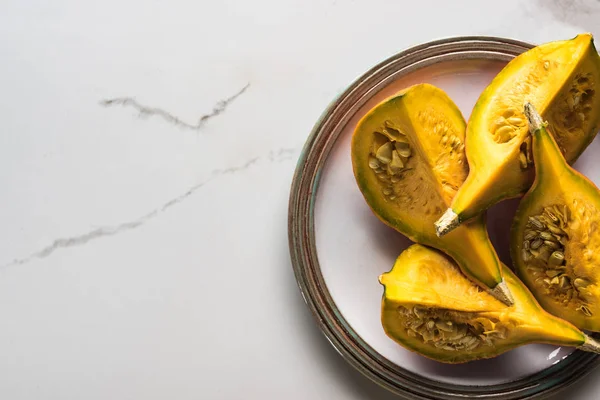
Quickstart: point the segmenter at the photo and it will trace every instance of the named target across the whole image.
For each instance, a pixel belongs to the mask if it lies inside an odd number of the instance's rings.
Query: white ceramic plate
[[[386,336],[380,322],[382,288],[377,279],[381,273],[389,271],[398,255],[412,243],[402,235],[387,227],[374,216],[361,195],[353,176],[350,155],[350,139],[356,124],[362,116],[381,100],[413,84],[430,83],[446,91],[467,118],[479,95],[512,56],[482,53],[475,44],[469,57],[460,48],[455,57],[424,56],[428,62],[409,60],[400,73],[376,67],[360,79],[327,110],[308,142],[300,160],[292,192],[290,215],[290,236],[292,256],[300,286],[324,331],[341,353],[363,372],[383,385],[403,394],[411,393],[404,377],[397,382],[393,373],[401,372],[438,387],[504,388],[504,391],[473,389],[473,396],[489,394],[494,398],[522,398],[551,391],[572,381],[581,375],[568,374],[565,361],[584,356],[587,363],[596,363],[596,358],[577,351],[571,357],[572,349],[542,345],[523,346],[493,359],[458,365],[449,365],[436,362],[404,349]],[[507,265],[511,265],[508,249],[510,224],[519,200],[509,200],[494,207],[488,211],[488,226],[492,240],[501,258]],[[596,139],[576,164],[577,168],[596,182],[600,184],[600,172],[597,167],[600,154],[600,140]],[[451,398],[451,392],[425,392],[425,398]],[[554,372],[561,375],[550,384],[541,378]],[[392,377],[383,377],[379,368],[392,370]],[[528,46],[504,40],[505,45],[522,45],[522,50],[513,50],[518,54]],[[306,217],[306,230],[295,228]],[[379,73],[380,80],[367,81]],[[414,52],[409,51],[403,57],[414,57]],[[511,395],[512,386],[519,389]],[[310,215],[301,215],[303,209]]]

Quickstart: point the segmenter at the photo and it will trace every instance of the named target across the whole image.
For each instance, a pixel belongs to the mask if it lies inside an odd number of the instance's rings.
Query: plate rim
[[[347,362],[372,381],[402,397],[416,399],[449,399],[482,398],[500,400],[527,399],[545,397],[569,386],[593,370],[600,362],[599,355],[576,351],[564,361],[532,375],[506,383],[491,385],[463,385],[440,382],[409,371],[389,361],[363,341],[341,314],[330,294],[320,271],[314,233],[314,206],[322,169],[345,124],[372,95],[399,77],[438,62],[471,59],[483,59],[506,61],[535,46],[527,42],[494,36],[458,36],[431,41],[406,49],[380,62],[353,81],[347,88],[333,99],[317,120],[304,145],[298,160],[291,185],[288,209],[288,240],[290,255],[295,277],[302,296],[322,332],[336,350]]]

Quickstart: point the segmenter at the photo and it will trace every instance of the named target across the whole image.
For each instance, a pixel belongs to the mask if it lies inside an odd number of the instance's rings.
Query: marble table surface
[[[537,43],[567,38],[585,30],[600,36],[600,0],[503,0],[500,7],[490,1],[292,0],[155,1],[5,0],[0,4],[0,146],[2,201],[0,211],[0,393],[1,399],[324,399],[395,399],[347,365],[319,332],[295,285],[287,248],[287,203],[290,183],[300,149],[321,111],[348,83],[377,62],[409,46],[439,38],[460,35],[504,36]],[[600,368],[554,399],[596,399],[600,390]]]

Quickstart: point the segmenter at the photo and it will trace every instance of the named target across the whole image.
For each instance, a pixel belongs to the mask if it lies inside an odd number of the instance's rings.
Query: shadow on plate
[[[461,364],[447,364],[438,362],[419,355],[415,353],[411,353],[411,362],[419,366],[419,370],[423,370],[428,374],[437,376],[446,381],[452,380],[459,381],[468,376],[470,380],[487,380],[499,376],[510,376],[515,365],[523,360],[523,356],[514,351],[513,350],[493,358],[468,362]],[[549,353],[556,347],[548,345],[535,345],[547,348],[547,353]]]
[[[520,201],[520,198],[516,198],[500,202],[489,209],[487,213],[487,227],[490,238],[502,262],[512,269],[512,263],[509,250],[510,246],[510,228]]]

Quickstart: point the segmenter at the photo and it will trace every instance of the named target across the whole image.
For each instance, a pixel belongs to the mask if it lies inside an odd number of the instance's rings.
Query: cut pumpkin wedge
[[[443,236],[463,222],[476,216],[498,201],[523,194],[532,184],[534,176],[531,142],[523,109],[525,103],[530,102],[553,127],[553,135],[562,153],[569,163],[573,163],[593,139],[600,128],[600,58],[594,46],[592,35],[582,34],[570,40],[553,42],[538,46],[516,57],[495,77],[479,98],[473,110],[467,127],[466,142],[466,152],[470,168],[469,175],[454,197],[450,207],[435,224],[438,235]]]
[[[536,172],[534,183],[519,205],[511,232],[511,255],[517,272],[545,309],[582,329],[600,331],[600,233],[600,191],[591,181],[568,165],[545,124],[532,106],[528,104],[525,112],[531,119],[530,127],[533,138],[533,150]]]
[[[440,249],[454,259],[466,275],[506,304],[512,304],[511,295],[503,281],[499,259],[489,239],[483,214],[443,238],[437,237],[433,224],[449,205],[456,192],[469,172],[464,150],[465,121],[460,111],[444,91],[430,84],[420,84],[411,87],[380,103],[361,119],[356,128],[352,140],[351,151],[354,174],[359,188],[370,208],[382,221],[414,241]]]
[[[503,266],[504,277],[514,297],[514,305],[509,307],[483,291],[462,275],[454,262],[439,252],[421,245],[412,245],[399,256],[391,271],[380,276],[380,281],[384,288],[381,313],[381,320],[384,330],[389,337],[404,347],[434,360],[446,363],[462,363],[479,359],[490,358],[522,345],[533,343],[545,343],[562,346],[570,346],[596,353],[600,352],[600,344],[568,322],[552,315],[542,309],[528,290],[508,268]]]

